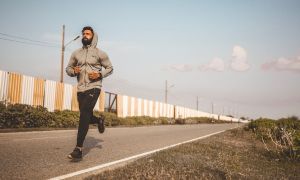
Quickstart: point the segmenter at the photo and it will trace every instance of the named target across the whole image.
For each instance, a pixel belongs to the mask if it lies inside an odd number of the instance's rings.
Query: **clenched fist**
[[[72,69],[74,69],[74,73],[77,74],[81,73],[80,72],[80,66],[77,66]]]
[[[97,79],[101,77],[101,74],[98,72],[92,71],[94,72],[88,73],[89,78],[93,80]]]

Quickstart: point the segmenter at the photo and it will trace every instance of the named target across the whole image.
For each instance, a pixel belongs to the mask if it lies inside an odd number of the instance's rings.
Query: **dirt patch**
[[[300,179],[300,162],[281,158],[265,150],[264,145],[253,136],[252,132],[241,129],[234,129],[199,141],[183,145],[167,150],[155,154],[138,160],[123,167],[112,170],[105,171],[100,174],[91,176],[85,179]]]

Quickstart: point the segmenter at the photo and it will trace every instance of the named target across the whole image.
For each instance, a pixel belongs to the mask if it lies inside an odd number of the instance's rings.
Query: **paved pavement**
[[[171,125],[157,126],[137,127],[107,128],[104,134],[99,134],[97,129],[90,129],[84,144],[84,156],[82,161],[76,162],[68,159],[67,156],[73,149],[75,144],[77,131],[73,130],[42,131],[34,132],[4,133],[0,133],[0,179],[47,179],[60,176],[74,172],[97,166],[143,153],[200,137],[209,134],[232,128],[237,127],[237,124],[200,124],[196,125]],[[76,179],[75,176],[70,179]]]

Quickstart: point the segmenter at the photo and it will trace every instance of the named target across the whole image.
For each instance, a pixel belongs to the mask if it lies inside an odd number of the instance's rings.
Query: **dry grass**
[[[240,129],[236,129],[192,143],[179,146],[175,148],[157,153],[153,155],[138,160],[123,167],[112,170],[105,171],[100,174],[91,176],[85,179],[300,179],[300,162],[290,160],[276,156],[271,152],[267,152],[261,142],[255,139],[251,132]]]

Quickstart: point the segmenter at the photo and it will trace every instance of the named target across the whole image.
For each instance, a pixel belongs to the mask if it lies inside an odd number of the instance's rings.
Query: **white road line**
[[[72,131],[77,131],[77,129],[72,129],[62,130],[59,129],[55,130],[47,130],[41,131],[43,130],[35,131],[28,131],[12,132],[4,132],[0,133],[0,135],[18,135],[23,134],[21,135],[28,134],[38,134],[53,133],[60,133]]]
[[[50,180],[59,180],[69,178],[82,174],[93,171],[97,170],[114,165],[120,163],[121,163],[138,158],[152,154],[160,151],[164,150],[180,145],[192,142],[198,140],[206,138],[210,136],[224,132],[226,130],[221,130],[223,131],[220,131],[203,136],[186,141],[179,143],[171,145],[165,147],[150,151],[140,154],[139,154],[129,157],[115,161],[103,164],[86,169],[78,171],[68,174],[56,177],[49,179]]]
[[[67,138],[77,136],[75,135],[71,135],[69,136],[64,136],[50,137],[44,137],[32,138],[24,139],[26,138],[18,139],[13,139],[13,141],[23,141],[34,140],[49,139],[63,138]]]

